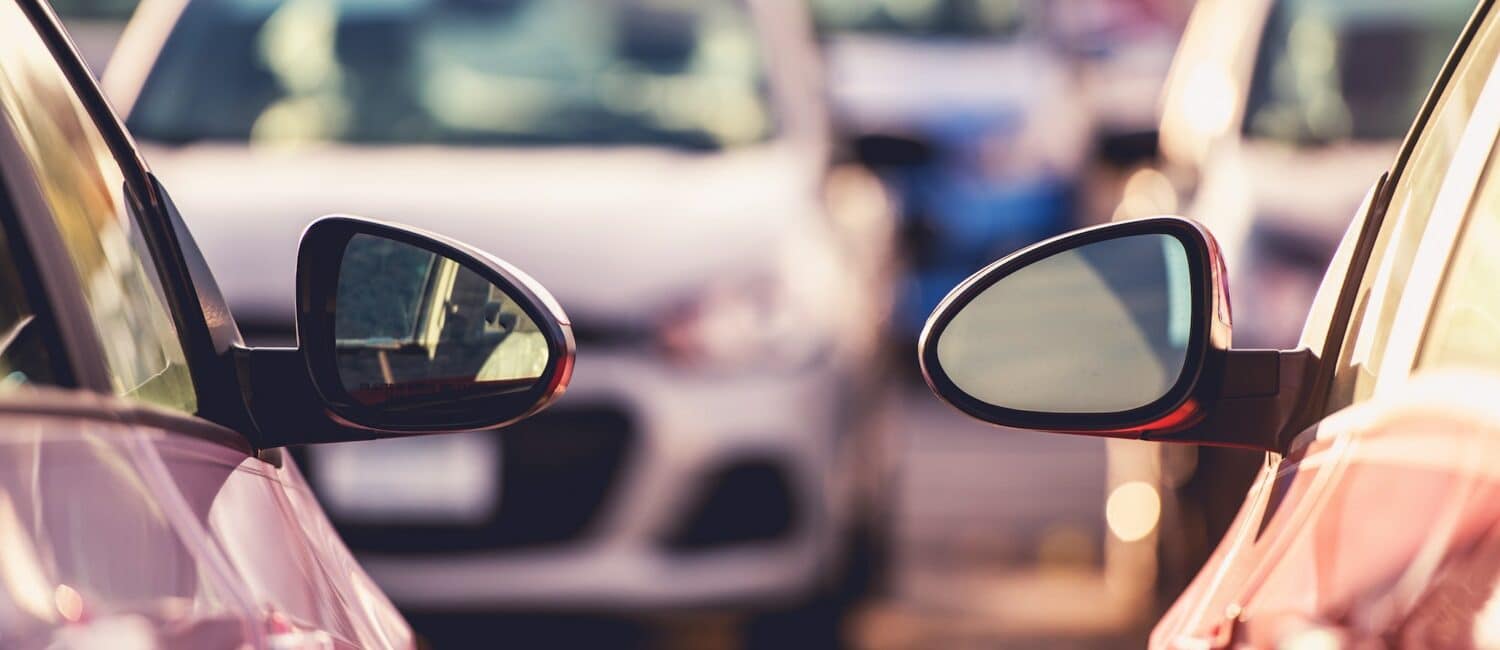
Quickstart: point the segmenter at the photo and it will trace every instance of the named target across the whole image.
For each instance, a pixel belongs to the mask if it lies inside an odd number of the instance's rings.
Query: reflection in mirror
[[[1167,395],[1181,375],[1193,326],[1192,286],[1186,249],[1178,239],[1164,234],[1147,234],[1097,241],[1041,259],[1000,279],[961,307],[937,338],[937,358],[942,371],[956,387],[976,399],[1001,408],[1050,413],[1115,413],[1145,406]]]
[[[479,274],[453,260],[409,244],[360,233],[351,238],[342,257],[336,297],[334,330],[340,379],[351,396],[362,405],[389,408],[486,397],[530,389],[545,371],[549,354],[548,343],[536,325],[510,296]]]

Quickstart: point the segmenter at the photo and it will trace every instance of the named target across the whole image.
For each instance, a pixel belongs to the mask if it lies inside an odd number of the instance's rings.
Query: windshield
[[[203,140],[298,142],[585,145],[634,144],[714,149],[765,140],[773,126],[760,54],[748,9],[736,0],[195,0],[188,5],[163,48],[128,120],[137,137],[176,143]]]
[[[1283,0],[1275,5],[1264,31],[1246,108],[1244,130],[1249,135],[1296,143],[1325,143],[1346,140],[1396,140],[1405,134],[1473,7],[1473,0],[1363,0],[1356,2],[1337,0]]]
[[[130,17],[137,4],[136,0],[51,0],[52,7],[63,18],[94,19],[116,21],[124,21]]]
[[[820,29],[835,32],[868,32],[915,36],[964,37],[1004,37],[1019,33],[1025,24],[1025,12],[1022,0],[812,0]]]

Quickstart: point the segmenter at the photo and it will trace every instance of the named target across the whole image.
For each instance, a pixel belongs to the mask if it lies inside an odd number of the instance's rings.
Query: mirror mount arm
[[[325,406],[313,382],[302,350],[298,348],[248,347],[236,345],[231,350],[243,386],[246,405],[254,424],[254,435],[250,437],[251,446],[260,451],[292,445],[367,439],[377,438],[376,432],[349,425],[334,417]]]
[[[1165,434],[1146,434],[1145,439],[1241,448],[1285,454],[1294,433],[1292,425],[1304,390],[1312,380],[1317,358],[1310,349],[1300,348],[1295,350],[1229,350],[1222,353],[1223,364],[1217,398],[1202,419],[1185,429]]]

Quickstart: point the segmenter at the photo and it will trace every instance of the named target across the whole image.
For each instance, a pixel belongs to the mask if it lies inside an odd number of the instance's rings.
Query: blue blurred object
[[[924,13],[919,21],[875,0],[826,0],[815,2],[828,51],[830,91],[844,128],[864,163],[878,170],[902,204],[904,238],[911,272],[895,318],[898,337],[914,339],[931,310],[951,288],[976,269],[1016,249],[1073,227],[1075,196],[1094,139],[1092,114],[1065,55],[1048,41],[1042,2],[1008,2],[1003,10],[967,0],[938,0],[905,10]]]
[[[924,164],[886,169],[883,176],[901,198],[904,239],[911,267],[896,316],[898,333],[910,339],[919,333],[927,317],[947,292],[979,268],[1017,249],[1068,230],[1072,225],[1076,180],[1037,169],[1032,161],[1022,159],[1012,166],[1022,173],[996,173],[994,156],[1023,157],[1025,152],[1012,151],[1024,125],[1024,117],[1013,107],[1000,106],[986,114],[978,111],[938,113],[924,118],[920,137],[931,151],[931,159]]]
[[[1013,183],[998,183],[968,177],[960,171],[935,165],[890,174],[906,202],[903,218],[912,271],[902,291],[896,317],[898,333],[914,338],[935,306],[957,284],[983,266],[1019,248],[1066,231],[1070,227],[1075,187],[1069,179],[1045,177]]]

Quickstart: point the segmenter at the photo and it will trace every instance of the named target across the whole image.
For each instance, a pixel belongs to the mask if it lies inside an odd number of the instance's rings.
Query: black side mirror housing
[[[932,314],[919,340],[919,358],[929,386],[942,399],[971,416],[993,424],[1061,433],[1179,442],[1282,451],[1286,442],[1284,433],[1314,364],[1310,351],[1232,350],[1232,326],[1224,267],[1215,239],[1200,224],[1177,217],[1159,217],[1086,228],[1021,250],[985,268],[954,289]]]
[[[553,402],[567,387],[574,361],[574,341],[567,315],[545,289],[523,273],[491,255],[455,240],[409,227],[349,216],[330,216],[312,223],[303,235],[297,262],[296,348],[241,348],[236,351],[247,401],[257,433],[252,443],[258,448],[497,428],[527,417]]]

